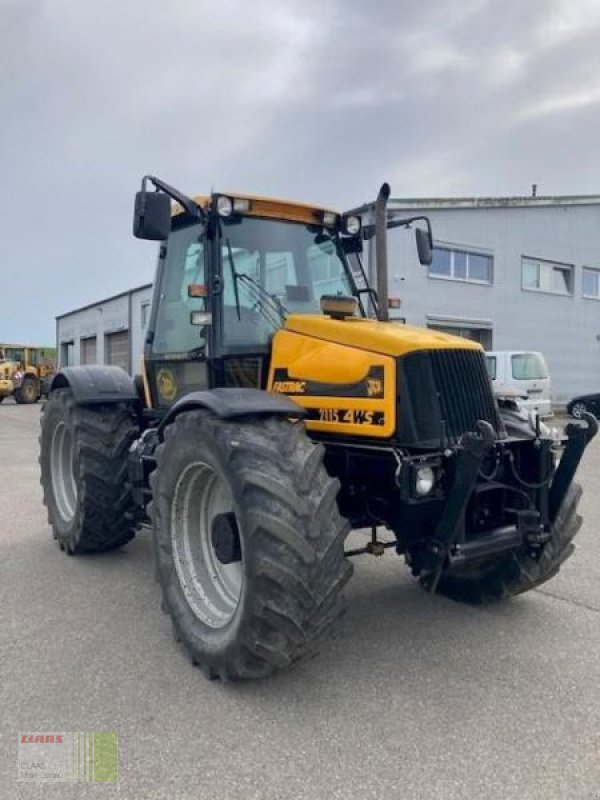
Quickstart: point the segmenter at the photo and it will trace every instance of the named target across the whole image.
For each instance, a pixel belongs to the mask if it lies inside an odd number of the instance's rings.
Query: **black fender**
[[[252,388],[235,388],[231,387],[189,393],[178,400],[169,410],[160,422],[159,429],[159,437],[162,441],[162,433],[165,427],[180,413],[194,409],[207,409],[222,419],[231,419],[237,417],[249,415],[277,415],[292,418],[303,418],[307,415],[305,409],[285,395],[275,394]]]
[[[100,404],[139,401],[139,396],[133,380],[121,367],[110,365],[92,365],[84,366],[65,367],[54,375],[50,387],[50,392],[60,388],[68,387],[72,390],[75,403],[81,405]]]

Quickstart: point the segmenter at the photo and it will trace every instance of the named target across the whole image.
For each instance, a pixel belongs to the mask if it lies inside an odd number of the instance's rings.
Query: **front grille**
[[[439,395],[442,418],[446,420],[448,435],[454,440],[467,431],[474,431],[477,420],[486,420],[497,430],[498,426],[497,408],[493,395],[483,356],[480,351],[458,350],[439,350],[430,352],[434,377]]]
[[[497,406],[493,395],[482,351],[451,349],[415,352],[406,356],[399,362],[399,392],[400,414],[399,436],[402,440],[427,447],[434,447],[455,444],[466,431],[474,431],[478,420],[484,420],[490,423],[497,433],[499,425]]]

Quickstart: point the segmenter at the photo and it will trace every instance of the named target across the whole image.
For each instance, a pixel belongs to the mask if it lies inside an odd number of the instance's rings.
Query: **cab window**
[[[203,345],[202,329],[191,324],[190,318],[192,310],[203,310],[205,301],[203,297],[189,297],[188,286],[205,285],[205,249],[202,225],[197,224],[186,226],[172,232],[168,242],[168,249],[161,275],[158,306],[154,330],[153,351],[158,354],[173,353],[187,353]]]

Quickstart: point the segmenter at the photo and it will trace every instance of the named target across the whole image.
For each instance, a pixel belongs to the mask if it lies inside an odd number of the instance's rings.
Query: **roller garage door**
[[[81,342],[81,364],[97,364],[97,341],[95,336],[82,339]]]
[[[105,339],[105,363],[115,365],[122,367],[125,371],[129,372],[129,335],[128,331],[123,331],[116,333],[106,334]]]

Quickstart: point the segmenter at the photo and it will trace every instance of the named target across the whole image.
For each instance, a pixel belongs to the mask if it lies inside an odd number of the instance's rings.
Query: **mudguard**
[[[220,418],[227,419],[248,415],[277,415],[289,418],[303,418],[307,415],[304,409],[288,397],[252,388],[218,388],[211,390],[190,393],[179,399],[169,410],[161,422],[159,428],[159,436],[162,440],[162,430],[180,413],[194,409],[207,409]]]
[[[139,396],[133,380],[121,367],[104,365],[64,367],[54,376],[50,388],[50,392],[60,388],[68,387],[72,390],[75,403],[79,405],[104,404],[139,401]]]

